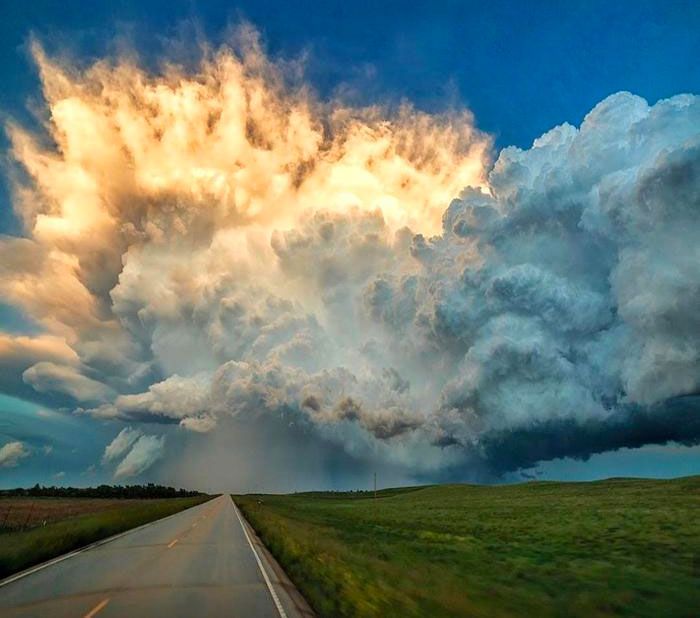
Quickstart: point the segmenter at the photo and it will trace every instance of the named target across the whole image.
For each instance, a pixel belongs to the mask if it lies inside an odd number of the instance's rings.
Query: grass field
[[[700,476],[666,481],[616,479],[591,483],[542,482],[505,486],[435,486],[406,490],[381,492],[376,500],[369,494],[302,494],[286,496],[237,496],[234,500],[320,616],[466,616],[601,617],[606,616],[695,617],[700,615]]]
[[[143,500],[133,499],[65,498],[6,497],[0,499],[0,533],[11,531],[16,531],[50,523],[85,514],[92,514],[106,510],[117,509],[134,504],[139,504]]]
[[[77,548],[148,522],[156,520],[207,500],[208,496],[190,498],[126,500],[76,498],[72,499],[56,498],[3,498],[0,502],[0,519],[7,511],[11,501],[15,507],[9,510],[9,516],[21,506],[24,519],[19,520],[22,525],[28,516],[34,522],[35,527],[20,531],[5,528],[0,533],[0,578],[4,577]],[[24,501],[34,502],[33,508]],[[52,520],[43,525],[45,519]]]

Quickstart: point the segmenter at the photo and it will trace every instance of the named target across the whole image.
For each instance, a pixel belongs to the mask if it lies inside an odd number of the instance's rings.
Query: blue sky
[[[339,92],[358,104],[408,101],[423,111],[436,112],[465,107],[474,113],[476,127],[494,136],[497,149],[513,144],[526,149],[542,133],[565,120],[577,126],[588,111],[609,94],[626,89],[653,102],[682,92],[700,93],[700,3],[691,1],[468,2],[309,2],[256,0],[249,2],[148,1],[74,2],[0,0],[0,115],[32,124],[30,109],[38,96],[38,81],[27,52],[27,42],[31,34],[38,36],[50,53],[67,51],[85,63],[111,52],[127,39],[148,62],[174,52],[172,41],[199,31],[209,42],[222,42],[231,26],[248,19],[262,34],[268,53],[274,57],[306,57],[307,79],[323,98]],[[86,471],[115,433],[115,426],[54,413],[46,408],[1,395],[0,400],[0,443],[21,436],[34,446],[37,454],[49,437],[61,443],[63,455],[50,450],[32,458],[31,465],[1,471],[0,485],[33,481],[87,483]],[[577,478],[607,477],[609,472],[667,475],[700,472],[700,452],[697,448],[651,447],[592,456],[588,461],[554,460],[539,468],[545,477]],[[39,331],[32,319],[0,301],[0,325],[6,332],[31,334]],[[7,180],[4,173],[0,182],[0,233],[21,234],[11,210]],[[4,155],[8,142],[3,134],[0,144]],[[98,471],[95,480],[108,478]]]

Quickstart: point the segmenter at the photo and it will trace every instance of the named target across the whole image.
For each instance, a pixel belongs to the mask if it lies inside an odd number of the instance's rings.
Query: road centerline
[[[92,618],[103,609],[107,606],[110,600],[109,598],[104,599],[94,607],[86,614],[85,614],[84,618]]]

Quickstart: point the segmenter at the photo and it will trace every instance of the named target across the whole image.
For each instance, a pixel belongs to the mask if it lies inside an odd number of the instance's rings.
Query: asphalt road
[[[66,617],[105,618],[121,616],[200,617],[228,616],[246,618],[281,618],[278,610],[229,496],[222,496],[83,552],[0,587],[0,614],[3,618],[20,617]]]

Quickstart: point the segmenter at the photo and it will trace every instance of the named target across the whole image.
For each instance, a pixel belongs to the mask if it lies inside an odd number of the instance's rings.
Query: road
[[[229,616],[247,618],[277,618],[281,616],[229,496],[221,496],[210,501],[133,531],[0,587],[0,614],[3,618],[26,617],[62,617],[107,618],[119,616],[203,617]]]

